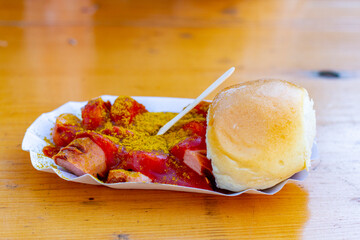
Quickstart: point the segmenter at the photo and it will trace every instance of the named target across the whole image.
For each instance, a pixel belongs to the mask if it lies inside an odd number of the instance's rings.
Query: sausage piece
[[[210,160],[206,157],[206,150],[186,150],[184,156],[184,163],[198,174],[202,176],[212,172],[212,168]]]
[[[106,161],[106,157],[104,151],[95,143],[88,137],[74,139],[68,146],[61,149],[59,153],[54,156],[53,158],[56,164],[63,167],[78,176],[83,175],[87,173],[92,175],[95,177],[105,177],[107,169]]]
[[[117,169],[115,170],[110,170],[109,173],[107,180],[107,183],[127,182],[143,182],[148,183],[152,182],[150,178],[139,172],[134,172],[121,169]]]

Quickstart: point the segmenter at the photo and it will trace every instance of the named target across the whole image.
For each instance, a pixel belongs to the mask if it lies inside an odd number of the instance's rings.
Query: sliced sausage
[[[110,170],[109,173],[107,180],[107,183],[127,182],[143,182],[148,183],[152,182],[150,178],[139,172],[134,172],[121,169],[117,169],[115,170]]]
[[[83,175],[87,173],[92,175],[95,177],[104,177],[107,171],[106,158],[104,151],[94,142],[88,137],[74,139],[68,146],[61,149],[59,153],[54,156],[53,158],[56,164],[63,167],[78,176]]]
[[[186,150],[184,156],[184,163],[193,170],[200,175],[204,175],[210,172],[211,174],[212,170],[212,169],[210,160],[206,157],[206,150]]]

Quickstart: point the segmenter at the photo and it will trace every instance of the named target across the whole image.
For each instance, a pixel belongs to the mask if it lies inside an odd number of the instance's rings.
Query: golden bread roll
[[[208,124],[206,137],[207,145],[207,157],[211,160],[217,187],[233,191],[241,191],[247,189],[265,189],[273,186],[288,178],[297,172],[309,168],[310,162],[311,150],[315,135],[316,122],[313,103],[305,89],[288,82],[280,80],[258,80],[232,86],[221,91],[214,99],[209,109],[207,119]]]

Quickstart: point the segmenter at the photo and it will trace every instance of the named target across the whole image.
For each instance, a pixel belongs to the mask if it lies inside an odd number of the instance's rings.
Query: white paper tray
[[[26,131],[22,144],[22,149],[30,152],[31,161],[34,168],[41,171],[55,173],[64,180],[81,183],[96,185],[101,185],[116,189],[153,189],[177,191],[202,193],[207,194],[229,196],[237,196],[246,192],[247,193],[272,195],[281,190],[287,182],[300,181],[304,180],[309,173],[305,170],[297,173],[288,179],[270,188],[263,190],[259,190],[251,189],[235,193],[225,193],[200,189],[166,184],[150,183],[116,183],[110,184],[102,182],[88,174],[78,177],[59,166],[57,166],[53,160],[43,155],[42,150],[44,146],[49,145],[44,139],[52,139],[51,135],[51,129],[55,126],[56,117],[63,113],[71,113],[81,118],[81,108],[88,102],[69,102],[54,110],[48,113],[43,114],[35,120],[33,124]],[[156,97],[132,97],[137,101],[145,106],[148,111],[153,112],[180,112],[186,106],[193,101],[193,99]],[[109,100],[112,104],[117,97],[108,95],[100,96],[105,101]],[[317,158],[317,153],[316,144],[314,144],[311,159],[313,160]]]

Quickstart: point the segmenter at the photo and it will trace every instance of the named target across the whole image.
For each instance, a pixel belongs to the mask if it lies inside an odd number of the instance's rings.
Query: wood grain
[[[0,239],[246,239],[360,239],[360,84],[359,77],[360,61],[360,5],[358,1],[313,0],[193,1],[49,1],[0,1],[0,216]],[[30,163],[29,154],[21,150],[21,142],[26,129],[41,113],[50,111],[68,101],[87,100],[103,94],[145,96],[195,97],[227,69],[233,65],[237,68],[235,73],[222,87],[244,81],[270,77],[286,79],[306,87],[314,100],[317,113],[317,137],[321,162],[302,184],[289,184],[275,196],[243,195],[236,197],[219,197],[187,193],[156,191],[124,190],[119,191],[95,186],[65,182],[54,175],[36,171]],[[332,71],[334,78],[320,77],[319,71]]]

